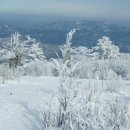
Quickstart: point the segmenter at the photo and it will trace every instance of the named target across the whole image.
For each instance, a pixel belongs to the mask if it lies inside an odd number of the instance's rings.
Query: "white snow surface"
[[[56,78],[42,77],[36,78],[38,77],[24,77],[20,79],[13,81],[8,81],[8,82],[4,84],[0,84],[0,130],[41,130],[42,128],[42,122],[40,114],[40,110],[43,102],[48,100],[49,93],[57,88],[57,85],[58,81]]]
[[[6,82],[5,84],[0,84],[0,130],[43,130],[42,127],[42,123],[41,114],[40,112],[43,104],[49,100],[50,94],[51,92],[51,94],[55,93],[58,89],[59,83],[59,81],[57,77],[44,77],[46,76],[38,77],[30,77],[26,76],[19,79],[11,81]],[[130,104],[130,82],[129,80],[125,81],[125,80],[120,82],[124,85],[121,88],[120,93],[124,99],[126,99]],[[94,84],[91,86],[95,86],[95,82],[97,86],[102,84],[102,80],[91,80],[83,79],[82,81],[84,85],[84,86],[88,84]],[[107,93],[102,96],[108,97],[107,96],[109,95]]]

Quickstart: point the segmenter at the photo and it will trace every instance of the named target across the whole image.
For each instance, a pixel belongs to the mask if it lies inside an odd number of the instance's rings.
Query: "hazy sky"
[[[70,16],[83,17],[102,18],[115,18],[119,19],[130,20],[130,0],[0,0],[0,13],[17,13],[26,14],[33,14],[55,16]]]

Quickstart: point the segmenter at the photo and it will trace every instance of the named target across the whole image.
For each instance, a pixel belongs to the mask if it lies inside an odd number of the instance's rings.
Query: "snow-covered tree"
[[[1,52],[0,55],[2,56],[1,59],[4,59],[9,60],[13,58],[15,58],[19,56],[22,56],[21,61],[23,57],[24,61],[25,59],[25,62],[29,62],[33,60],[33,61],[40,60],[40,61],[44,59],[45,59],[45,57],[43,53],[43,49],[41,48],[40,47],[38,41],[37,43],[35,39],[30,38],[30,36],[23,37],[23,36],[16,32],[17,33],[12,34],[10,38],[2,44],[0,50],[1,48]]]
[[[71,41],[73,37],[73,36],[76,31],[75,29],[71,30],[67,35],[66,42],[66,45],[65,43],[63,49],[61,49],[63,57],[64,64],[66,62],[68,62],[67,65],[70,66],[71,55],[72,51],[72,46],[71,48],[72,42]]]
[[[35,76],[46,75],[50,74],[51,73],[48,65],[49,65],[46,60],[43,52],[43,48],[40,47],[40,43],[36,42],[36,40],[31,38],[30,36],[23,36],[20,34],[16,32],[17,33],[12,34],[10,37],[3,41],[1,45],[0,46],[0,60],[1,64],[6,65],[6,68],[14,70],[13,71],[13,75],[18,71],[20,74],[20,70],[22,74],[26,74]]]
[[[71,47],[72,43],[71,41],[75,32],[75,29],[71,30],[67,35],[66,40],[66,44],[65,44],[60,48],[61,50],[63,59],[52,59],[52,62],[54,67],[58,72],[61,78],[63,75],[63,77],[71,75],[71,74],[74,69],[73,69],[75,65],[73,64],[73,60],[72,56],[73,48]]]
[[[61,128],[66,129],[68,128],[68,123],[70,117],[71,119],[71,114],[70,114],[73,110],[72,111],[72,107],[75,103],[75,100],[77,96],[77,89],[79,85],[79,83],[75,78],[74,80],[73,74],[76,68],[76,64],[73,64],[73,60],[71,56],[72,56],[72,46],[71,48],[72,43],[71,41],[75,32],[75,29],[73,29],[67,34],[66,43],[63,47],[62,50],[63,59],[58,59],[60,60],[53,59],[53,66],[58,70],[59,74],[59,80],[60,84],[57,95],[56,96],[59,103],[57,115],[58,115],[58,119],[57,123],[58,127],[63,127]],[[71,123],[70,123],[71,125],[73,124]]]
[[[109,39],[110,38],[105,36],[103,37],[102,38],[98,40],[98,43],[96,47],[94,47],[94,50],[96,50],[98,55],[98,58],[101,59],[114,59],[118,58],[120,54],[119,51],[119,47],[114,45],[113,43],[112,45],[112,41]]]

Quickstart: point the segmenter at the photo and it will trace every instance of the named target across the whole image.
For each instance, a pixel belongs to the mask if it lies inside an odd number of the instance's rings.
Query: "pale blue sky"
[[[23,13],[30,14],[48,15],[59,16],[69,16],[86,17],[101,18],[99,17],[108,18],[113,18],[130,20],[130,0],[0,0],[0,13],[17,13],[25,14]]]

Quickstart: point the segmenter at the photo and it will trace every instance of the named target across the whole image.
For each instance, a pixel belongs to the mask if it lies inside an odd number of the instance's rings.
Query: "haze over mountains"
[[[56,18],[52,20],[49,20],[49,18],[43,21],[35,21],[34,19],[29,21],[27,19],[26,23],[24,20],[22,21],[19,19],[16,20],[20,22],[10,21],[12,20],[6,22],[6,20],[0,20],[5,22],[0,22],[0,37],[2,38],[9,37],[11,33],[14,33],[15,31],[20,33],[23,35],[29,35],[34,38],[38,41],[42,43],[48,44],[54,47],[56,45],[61,45],[65,43],[66,35],[68,31],[74,28],[76,29],[76,32],[73,38],[73,46],[81,46],[92,47],[96,45],[97,44],[97,40],[103,36],[108,36],[112,40],[114,44],[119,46],[122,52],[130,52],[130,26],[126,25],[117,24],[109,22],[100,21],[92,20],[75,20],[77,19],[71,20],[56,20]]]

